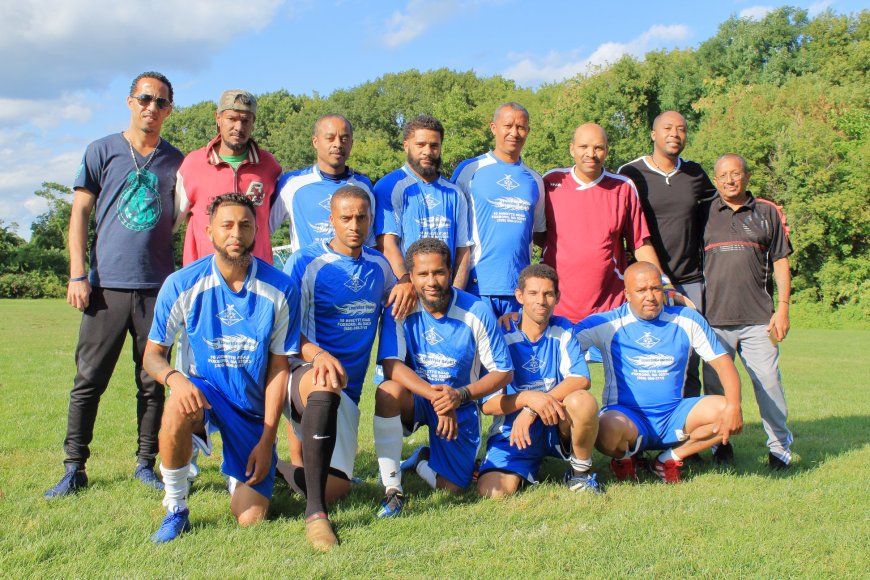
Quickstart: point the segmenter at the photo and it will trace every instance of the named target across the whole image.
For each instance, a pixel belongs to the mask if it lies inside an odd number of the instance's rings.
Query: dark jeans
[[[130,290],[93,287],[89,304],[83,314],[76,353],[77,372],[70,398],[67,433],[64,443],[67,465],[74,464],[83,468],[90,454],[89,445],[92,439],[100,398],[106,389],[121,352],[127,333],[132,337],[132,350],[137,388],[138,460],[153,462],[158,452],[158,435],[165,399],[164,387],[149,377],[142,367],[142,358],[153,318],[158,289]]]
[[[683,398],[689,398],[701,396],[701,387],[702,387],[699,367],[700,363],[700,356],[693,350],[689,358],[687,372],[683,392]],[[703,282],[697,282],[683,284],[675,283],[676,290],[694,302],[697,308],[699,313],[703,314],[704,309],[703,298]]]

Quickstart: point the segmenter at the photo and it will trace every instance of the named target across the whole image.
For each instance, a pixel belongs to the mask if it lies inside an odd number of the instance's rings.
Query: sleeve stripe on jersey
[[[300,309],[302,325],[302,332],[308,340],[318,344],[316,327],[317,323],[316,316],[315,293],[315,287],[317,276],[321,269],[335,261],[340,260],[340,257],[331,253],[326,253],[319,256],[310,262],[305,269],[301,283],[301,290]]]
[[[711,344],[704,330],[699,323],[685,316],[669,313],[663,311],[660,316],[661,320],[677,324],[688,336],[690,344],[697,353],[706,363],[726,353],[723,352],[716,352],[715,346]]]
[[[251,281],[248,290],[273,302],[273,322],[272,341],[270,345],[270,353],[284,355],[298,354],[294,349],[288,349],[286,345],[289,329],[289,307],[284,292],[265,281],[255,278],[256,261],[251,273]]]
[[[199,295],[214,287],[218,286],[220,283],[216,276],[213,274],[209,276],[200,278],[192,287],[180,293],[170,309],[170,313],[167,319],[166,328],[160,330],[163,339],[158,343],[164,346],[171,346],[175,340],[176,335],[185,327],[185,320],[184,313],[193,311],[193,304]]]
[[[481,320],[474,314],[457,306],[455,302],[448,311],[447,316],[461,321],[469,327],[476,339],[478,352],[482,365],[490,372],[507,372],[513,369],[507,368],[502,369],[498,368],[494,359],[489,337],[485,326]],[[473,376],[472,380],[477,380]]]

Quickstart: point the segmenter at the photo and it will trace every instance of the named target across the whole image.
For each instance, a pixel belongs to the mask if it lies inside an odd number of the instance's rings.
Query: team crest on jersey
[[[430,194],[426,194],[423,199],[424,203],[428,209],[436,208],[441,202]]]
[[[538,373],[544,364],[544,361],[540,360],[534,354],[526,363],[522,365],[523,368],[532,373]]]
[[[326,210],[330,210],[331,200],[331,194],[324,199],[320,202],[318,204],[320,207]]]
[[[418,365],[429,368],[449,368],[457,366],[457,360],[451,357],[438,353],[420,353],[415,356]]]
[[[228,352],[255,351],[258,347],[258,341],[241,334],[225,336],[216,338],[215,340],[204,339],[207,344],[214,350],[218,351],[222,350]]]
[[[675,358],[672,356],[661,354],[646,354],[633,357],[627,357],[628,360],[637,367],[641,368],[650,369],[668,367],[673,365]]]
[[[640,345],[648,349],[650,349],[660,342],[660,339],[654,336],[650,332],[646,332],[637,340],[635,342]]]
[[[504,178],[500,180],[496,181],[496,183],[508,191],[510,191],[520,186],[520,184],[514,180],[509,174],[505,174]]]
[[[334,231],[331,225],[328,221],[324,222],[314,223],[309,224],[310,230],[316,234],[330,234]]]
[[[256,181],[252,181],[249,185],[245,196],[256,206],[261,206],[264,200],[264,186],[262,182]]]
[[[228,305],[226,309],[216,315],[223,324],[228,326],[232,326],[244,319],[235,311],[234,305]]]
[[[344,285],[348,288],[352,290],[353,292],[357,292],[363,288],[365,284],[363,280],[357,276],[353,274]]]
[[[421,228],[431,230],[448,229],[450,226],[450,222],[445,216],[432,216],[430,217],[419,218],[417,221]]]
[[[336,310],[345,315],[360,315],[373,314],[376,309],[376,303],[367,300],[361,299],[342,305],[336,305]]]
[[[527,212],[531,206],[531,202],[518,197],[510,196],[512,197],[504,197],[487,200],[494,207],[501,210],[511,210]]]
[[[426,331],[423,335],[425,339],[430,345],[434,345],[439,343],[443,341],[443,338],[436,332],[434,328],[430,328],[430,329]]]

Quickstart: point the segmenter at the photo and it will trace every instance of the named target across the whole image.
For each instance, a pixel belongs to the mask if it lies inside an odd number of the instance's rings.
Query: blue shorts
[[[496,317],[499,318],[505,314],[512,312],[520,312],[522,308],[514,295],[508,295],[504,296],[500,295],[481,295],[480,297],[485,303],[489,305]]]
[[[651,411],[617,404],[606,406],[600,410],[599,416],[608,411],[618,411],[630,419],[637,428],[639,437],[643,437],[639,450],[658,450],[667,449],[686,440],[688,435],[684,430],[688,415],[703,397],[694,397],[692,398],[682,399],[672,407],[661,410]]]
[[[264,430],[263,418],[252,414],[235,406],[218,390],[202,379],[190,377],[191,382],[202,391],[212,408],[205,410],[205,422],[209,425],[214,425],[220,430],[223,446],[223,458],[221,468],[222,473],[244,483],[249,477],[245,473],[250,454],[261,438]],[[277,454],[273,444],[271,465],[265,478],[260,482],[250,487],[268,499],[272,498],[277,460]]]
[[[414,395],[414,423],[412,432],[422,425],[429,426],[429,436],[430,454],[429,465],[435,472],[457,486],[463,488],[471,483],[475,461],[481,440],[480,433],[480,415],[477,403],[466,403],[456,410],[458,425],[458,438],[451,441],[440,438],[436,433],[438,418],[430,401],[418,395]]]
[[[531,483],[537,483],[537,478],[543,459],[550,456],[567,460],[567,454],[562,450],[558,429],[555,425],[550,426],[544,425],[542,421],[536,420],[530,425],[530,435],[533,443],[524,450],[510,444],[510,428],[504,428],[491,430],[487,443],[487,449],[485,457],[479,469],[481,474],[489,470],[499,470],[513,473]]]

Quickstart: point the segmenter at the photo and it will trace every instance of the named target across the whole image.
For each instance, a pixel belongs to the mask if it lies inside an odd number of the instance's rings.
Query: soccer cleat
[[[564,476],[564,482],[570,490],[576,492],[585,491],[590,493],[599,494],[603,493],[603,489],[597,480],[597,473],[591,473],[575,474],[573,468],[569,466]]]
[[[401,472],[415,471],[418,464],[422,461],[428,461],[430,456],[430,448],[427,446],[420,446],[404,461],[400,465]]]
[[[159,479],[154,471],[152,466],[146,463],[138,463],[134,472],[134,477],[147,486],[157,491],[164,491],[164,483]]]
[[[190,530],[189,515],[189,510],[185,509],[180,511],[168,512],[157,532],[152,535],[151,541],[156,544],[168,542],[178,537],[182,532],[186,532]]]
[[[75,465],[67,465],[65,474],[58,483],[44,493],[44,497],[49,498],[59,497],[73,494],[88,486],[88,479],[84,469],[80,469]]]
[[[305,532],[306,538],[313,548],[323,552],[329,551],[339,543],[327,515],[322,512],[318,512],[305,521]]]
[[[769,453],[768,458],[768,464],[771,470],[776,471],[784,471],[790,469],[790,464],[784,461],[772,453]]]
[[[731,443],[718,445],[712,455],[714,464],[720,467],[734,467],[734,458],[733,447]]]
[[[390,518],[399,516],[404,505],[404,494],[394,489],[388,492],[381,503],[381,508],[377,514],[377,518]]]
[[[679,483],[681,480],[679,471],[679,467],[683,467],[683,462],[669,459],[664,462],[656,459],[654,465],[654,472],[660,479],[666,483]]]
[[[636,482],[638,480],[637,473],[637,462],[634,456],[621,459],[612,459],[610,464],[612,472],[618,481],[632,481]]]

